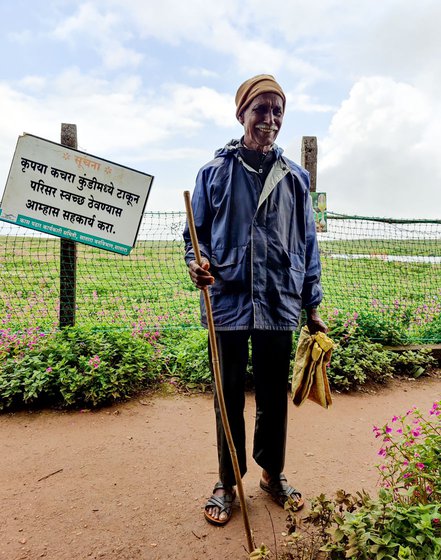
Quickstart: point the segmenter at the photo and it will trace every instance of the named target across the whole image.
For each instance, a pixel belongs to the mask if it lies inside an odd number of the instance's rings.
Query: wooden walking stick
[[[253,551],[254,547],[242,482],[236,451],[231,431],[228,420],[223,391],[220,370],[216,338],[213,318],[210,297],[207,287],[204,287],[203,293],[206,312],[212,358],[212,363],[216,389],[223,426],[227,441],[233,467],[241,508],[246,534],[249,554]],[[184,194],[187,218],[191,240],[195,255],[195,259],[199,266],[201,266],[201,255],[194,220],[189,191],[185,191]]]

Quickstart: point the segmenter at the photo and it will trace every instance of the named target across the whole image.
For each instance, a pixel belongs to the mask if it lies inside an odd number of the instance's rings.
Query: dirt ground
[[[79,560],[86,559],[127,560],[210,560],[246,558],[242,515],[237,504],[231,522],[224,528],[213,527],[203,520],[203,506],[217,478],[214,418],[211,395],[185,396],[176,395],[144,395],[124,404],[96,411],[19,413],[0,416],[0,560]],[[289,407],[288,449],[285,472],[290,482],[298,487],[308,499],[323,492],[330,496],[338,489],[375,491],[377,481],[378,443],[372,435],[372,424],[382,425],[394,415],[403,413],[415,405],[425,412],[441,394],[441,378],[415,381],[395,381],[386,388],[348,395],[334,395],[334,405],[327,411],[308,401],[301,408]],[[285,514],[258,487],[260,470],[251,458],[244,484],[250,520],[256,544],[264,542],[271,548],[274,540],[270,515],[278,538],[285,527]],[[253,395],[248,394],[246,409],[249,450],[251,447],[254,414]]]

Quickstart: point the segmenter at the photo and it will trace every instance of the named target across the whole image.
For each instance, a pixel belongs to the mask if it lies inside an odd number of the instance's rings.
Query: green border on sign
[[[81,243],[105,250],[128,256],[133,247],[118,243],[114,243],[106,239],[60,226],[53,224],[44,221],[19,214],[15,221],[7,220],[1,217],[2,210],[0,207],[0,219],[6,223],[12,223],[16,225],[32,229],[46,234],[51,235]]]

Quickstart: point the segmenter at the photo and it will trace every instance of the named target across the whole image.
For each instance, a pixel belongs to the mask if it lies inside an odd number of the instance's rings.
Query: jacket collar
[[[239,147],[243,146],[242,145],[241,140],[236,139],[232,139],[231,141],[226,144],[223,148],[216,150],[215,157],[225,157],[229,155],[237,155]],[[276,154],[276,159],[279,159],[282,155],[283,149],[273,143],[273,149]]]

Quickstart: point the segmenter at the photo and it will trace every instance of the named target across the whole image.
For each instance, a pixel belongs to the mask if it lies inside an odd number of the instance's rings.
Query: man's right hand
[[[195,260],[190,261],[189,266],[189,272],[191,279],[198,289],[204,289],[208,286],[213,284],[215,280],[213,276],[209,273],[210,263],[206,258],[202,257],[201,261],[201,266],[199,266]]]

